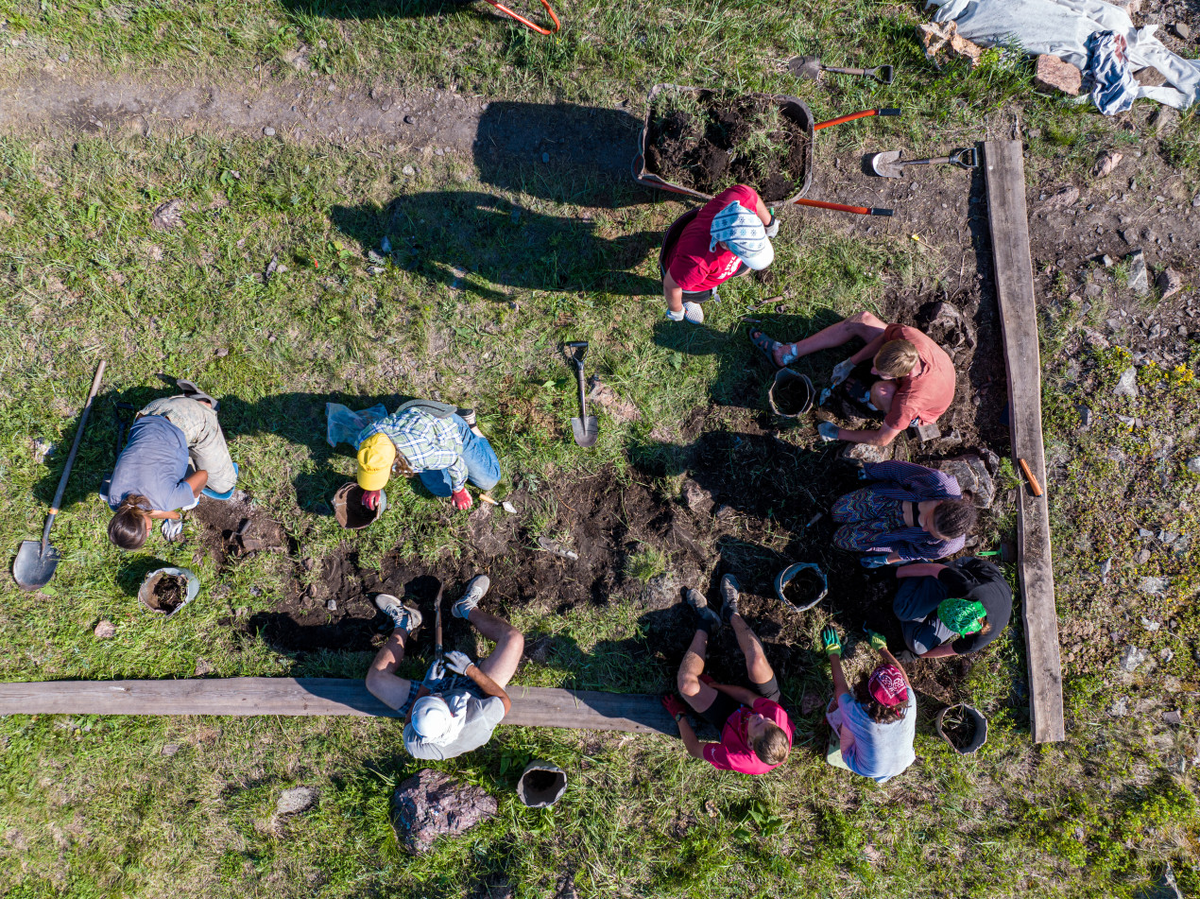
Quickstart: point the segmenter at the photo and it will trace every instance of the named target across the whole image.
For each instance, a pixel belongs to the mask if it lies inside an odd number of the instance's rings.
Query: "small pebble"
[[[411,125],[415,124],[415,120],[414,116],[410,115],[405,115],[403,120],[405,124]]]
[[[263,132],[265,136],[270,137],[274,136],[276,133],[274,128],[268,126],[263,128]]]
[[[415,170],[413,166],[409,165],[405,165],[402,169],[402,173],[406,176],[411,176],[415,175]]]
[[[107,620],[101,620],[96,626],[94,630],[94,635],[99,639],[110,639],[116,635],[116,628],[114,624]]]
[[[332,611],[336,611],[337,607],[337,602],[334,598],[327,601],[326,606],[327,610]]]

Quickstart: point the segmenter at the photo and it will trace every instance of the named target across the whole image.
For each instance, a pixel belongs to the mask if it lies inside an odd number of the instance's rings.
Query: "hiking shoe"
[[[468,408],[456,408],[456,414],[470,427],[474,427],[476,424],[476,414],[474,409]]]
[[[374,603],[378,609],[391,618],[396,628],[411,634],[421,625],[423,619],[419,610],[415,607],[403,605],[398,597],[388,594],[378,594],[374,599]]]
[[[452,616],[467,619],[471,610],[475,609],[490,587],[490,578],[486,575],[478,575],[469,582],[466,593],[452,606]]]
[[[740,590],[740,582],[731,574],[725,574],[722,578],[720,584],[720,593],[722,598],[721,619],[724,623],[731,623],[732,616],[739,613],[738,606],[738,601]]]
[[[708,605],[705,597],[693,588],[688,588],[686,592],[686,601],[695,611],[700,618],[710,624],[713,630],[718,629],[721,625],[721,618]]]

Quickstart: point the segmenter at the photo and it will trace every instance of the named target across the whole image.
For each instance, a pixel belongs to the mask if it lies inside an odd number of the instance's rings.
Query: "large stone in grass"
[[[850,443],[839,454],[839,458],[846,461],[866,463],[876,463],[889,460],[893,455],[893,448],[889,446],[875,446],[863,443]]]
[[[983,460],[978,455],[968,455],[960,458],[942,461],[935,465],[938,470],[955,477],[963,491],[972,494],[974,504],[983,510],[991,507],[995,494],[995,486]]]
[[[416,856],[428,852],[439,837],[459,835],[496,814],[498,807],[496,800],[481,788],[462,784],[446,775],[430,769],[424,769],[398,786],[391,799],[391,820],[400,845]]]
[[[1048,90],[1056,90],[1071,96],[1077,96],[1081,90],[1082,77],[1080,69],[1070,63],[1050,54],[1043,54],[1036,57],[1034,80],[1035,86]]]

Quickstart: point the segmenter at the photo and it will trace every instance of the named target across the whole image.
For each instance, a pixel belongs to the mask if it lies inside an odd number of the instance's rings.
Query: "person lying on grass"
[[[832,506],[832,518],[841,525],[833,535],[833,543],[841,549],[865,554],[859,560],[864,567],[875,568],[902,562],[936,560],[960,551],[965,543],[965,536],[976,524],[976,510],[972,501],[964,496],[955,477],[914,463],[895,461],[863,464],[859,470],[859,479],[873,481],[871,485],[840,497]]]
[[[954,560],[948,564],[926,563],[906,565],[896,569],[897,578],[902,579],[893,603],[893,612],[900,621],[904,639],[912,657],[933,658],[950,656],[978,651],[997,638],[1008,624],[1011,616],[1013,596],[1011,588],[998,567],[989,561],[974,557]]]
[[[888,324],[868,312],[860,312],[795,343],[779,343],[758,330],[750,331],[751,341],[780,368],[799,358],[821,350],[838,347],[857,337],[865,342],[864,347],[833,368],[832,388],[841,385],[850,399],[870,411],[883,414],[883,424],[878,430],[854,430],[842,428],[831,422],[822,422],[818,427],[819,435],[826,441],[843,440],[880,446],[889,445],[906,427],[932,424],[949,408],[954,399],[956,380],[953,364],[948,354],[918,329],[894,323]],[[821,403],[825,403],[831,393],[827,390],[822,394]]]
[[[778,234],[778,223],[754,189],[745,185],[737,185],[724,191],[708,202],[684,228],[673,245],[665,246],[660,265],[667,308],[666,317],[673,321],[703,322],[704,316],[700,303],[710,299],[718,299],[717,286],[732,277],[767,268],[775,257],[770,240]]]
[[[489,442],[478,428],[473,410],[463,409],[452,412],[443,404],[414,401],[402,406],[394,413],[365,427],[357,436],[357,482],[364,492],[363,503],[370,511],[378,508],[382,491],[394,470],[407,477],[417,477],[434,496],[450,497],[455,509],[464,510],[471,508],[472,499],[466,488],[467,480],[486,492],[496,486],[502,476],[499,461]]]
[[[216,401],[184,380],[179,385],[192,389],[185,395],[154,400],[137,413],[129,431],[128,440],[101,495],[114,511],[107,530],[111,543],[125,550],[138,550],[148,538],[155,520],[162,520],[161,532],[170,541],[182,534],[182,512],[195,507],[201,494],[224,501],[231,497],[239,474],[217,419]]]
[[[826,627],[822,634],[823,647],[829,659],[835,692],[826,710],[826,718],[831,728],[831,735],[826,754],[827,763],[883,783],[904,771],[915,761],[914,742],[917,715],[915,695],[901,666],[888,650],[883,635],[867,630],[871,646],[879,652],[883,661],[868,676],[857,684],[853,694],[848,686],[841,664],[842,643],[835,627]]]
[[[451,651],[431,664],[420,686],[394,673],[404,657],[407,641],[423,620],[419,610],[386,593],[375,597],[375,605],[392,619],[395,630],[374,659],[366,678],[366,688],[385,705],[406,715],[403,736],[405,748],[416,758],[431,760],[449,759],[483,746],[511,708],[511,701],[504,689],[517,669],[524,647],[524,635],[505,621],[476,607],[491,585],[487,575],[473,577],[464,596],[452,606],[452,615],[468,620],[482,635],[496,643],[493,653],[476,665],[464,652]]]
[[[722,736],[719,743],[701,743],[688,719],[683,705],[673,693],[663,697],[663,705],[676,721],[685,747],[691,756],[707,761],[718,769],[756,775],[766,773],[783,763],[790,752],[793,730],[787,714],[779,704],[781,696],[777,680],[765,656],[761,642],[738,612],[739,583],[730,575],[724,575],[720,587],[723,603],[720,616],[708,607],[705,598],[692,588],[687,591],[687,600],[699,617],[698,627],[678,672],[677,685],[680,693],[694,712],[710,722]],[[725,623],[732,627],[744,657],[752,689],[715,683],[703,673],[708,639]]]

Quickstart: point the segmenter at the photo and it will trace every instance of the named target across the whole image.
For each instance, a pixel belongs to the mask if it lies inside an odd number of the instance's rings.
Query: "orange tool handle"
[[[560,21],[547,0],[540,0],[553,21],[554,25],[553,31],[544,29],[530,20],[511,10],[495,0],[484,0],[498,10],[508,15],[523,24],[531,30],[543,35],[550,35],[559,31],[561,27]]]
[[[885,208],[871,208],[800,198],[794,201],[795,205],[800,205],[834,210],[859,214],[881,216],[893,216],[893,210]]]
[[[814,125],[813,130],[815,131],[845,123],[856,119],[878,115],[885,116],[899,116],[902,111],[898,108],[881,108],[861,111],[843,116]]]
[[[1029,483],[1030,490],[1033,496],[1040,497],[1043,493],[1042,488],[1025,459],[1018,459],[1018,464]]]

